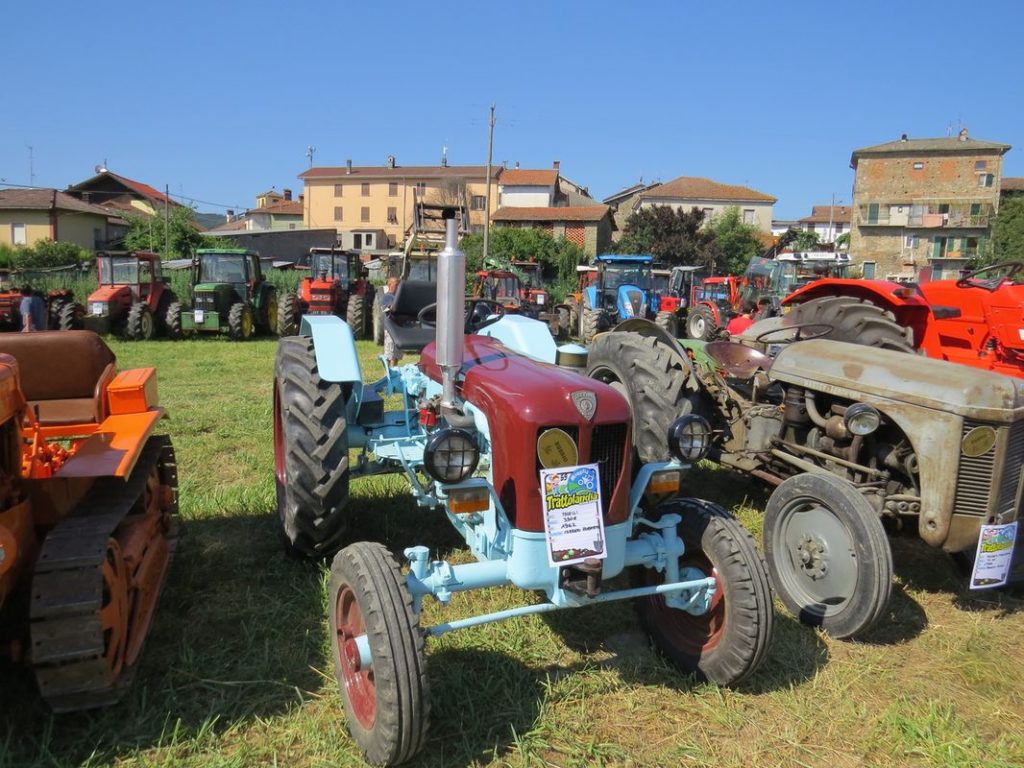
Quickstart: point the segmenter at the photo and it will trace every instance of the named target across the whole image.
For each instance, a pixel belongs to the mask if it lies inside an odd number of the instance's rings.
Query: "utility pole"
[[[835,194],[833,191],[832,195],[830,209],[830,214],[828,232],[828,236],[830,237],[833,244],[833,250],[835,250],[835,239],[833,228],[833,221],[834,215],[833,215],[835,204]]]
[[[490,215],[491,199],[491,176],[493,141],[493,135],[495,123],[495,105],[493,102],[490,108],[489,127],[488,150],[486,170],[485,222],[484,227],[483,250],[483,263],[486,264],[488,256],[489,240]]]
[[[169,240],[169,185],[165,184],[165,238],[163,259],[170,259]]]
[[[34,161],[33,151],[33,146],[27,145],[28,153],[29,151],[30,181],[30,186],[35,186]]]

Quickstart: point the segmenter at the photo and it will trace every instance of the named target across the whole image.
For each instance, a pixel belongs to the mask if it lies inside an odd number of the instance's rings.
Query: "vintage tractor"
[[[351,540],[333,559],[328,593],[330,630],[335,666],[351,733],[370,763],[392,765],[410,759],[425,743],[429,706],[424,639],[508,618],[633,598],[656,646],[679,668],[724,685],[746,679],[762,661],[774,622],[767,576],[752,540],[727,512],[710,502],[676,498],[685,466],[703,456],[707,424],[702,417],[684,416],[671,425],[672,460],[633,466],[627,401],[615,390],[556,364],[560,352],[544,325],[521,316],[503,314],[499,304],[465,297],[465,268],[453,221],[439,259],[438,284],[404,281],[385,322],[400,349],[423,349],[419,364],[390,370],[374,385],[363,384],[351,332],[335,317],[305,317],[302,336],[280,340],[274,386],[274,443],[279,517],[289,548],[306,555],[325,556]],[[426,545],[404,549],[409,571],[403,572],[385,545],[361,541],[345,508],[351,479],[383,472],[403,472],[420,507],[440,510],[465,539],[477,562],[465,564],[432,559]],[[544,601],[526,597],[521,607],[421,628],[420,611],[425,596],[447,604],[456,592],[506,585],[544,593]],[[633,575],[632,587],[607,582],[625,570]],[[385,412],[382,398],[398,395],[399,409]]]
[[[582,290],[582,307],[580,313],[579,337],[583,343],[589,343],[598,331],[607,329],[619,322],[636,317],[652,318],[657,314],[659,301],[651,289],[652,281],[653,255],[619,255],[597,255],[594,260],[597,270],[593,282]]]
[[[368,338],[370,330],[371,310],[374,294],[358,252],[324,248],[311,248],[310,253],[310,275],[303,279],[297,294],[287,294],[281,300],[278,310],[278,335],[284,336],[297,334],[302,315],[336,315],[345,319],[351,328],[356,339]]]
[[[84,324],[86,329],[99,333],[115,333],[128,339],[148,340],[161,333],[171,339],[180,339],[182,306],[177,296],[168,286],[166,278],[162,275],[160,256],[147,252],[113,253],[100,252],[96,257],[98,288],[88,298]]]
[[[75,302],[71,289],[55,289],[47,292],[43,298],[46,304],[49,329],[64,330],[80,329],[85,311],[81,304]],[[11,285],[9,280],[6,285],[0,286],[0,331],[19,331],[22,326],[20,307],[23,296],[18,288]]]
[[[753,347],[727,341],[680,343],[649,322],[632,321],[594,340],[588,362],[588,374],[627,393],[633,410],[634,439],[641,461],[659,461],[669,454],[662,430],[682,414],[700,413],[710,421],[714,439],[709,458],[775,487],[765,510],[763,544],[774,588],[786,606],[804,622],[822,627],[839,639],[860,635],[884,615],[890,594],[892,557],[882,520],[893,527],[914,526],[926,544],[973,557],[981,524],[1016,521],[1021,505],[1020,485],[1024,463],[1024,392],[1008,377],[888,350],[815,338],[832,333],[829,324],[800,325],[789,316],[756,322],[746,334],[759,345],[783,346],[774,358]]]
[[[257,332],[272,334],[278,330],[278,303],[276,289],[266,281],[262,273],[259,255],[253,251],[241,249],[198,249],[193,267],[193,310],[181,312],[182,332],[188,334],[199,332],[226,332],[231,340],[247,340]]]
[[[174,548],[177,505],[176,463],[170,438],[153,434],[164,413],[157,400],[156,373],[152,368],[116,372],[114,355],[98,336],[89,331],[49,332],[0,336],[0,655],[32,666],[41,696],[54,711],[63,712],[109,705],[121,699],[136,669]]]
[[[941,280],[908,285],[878,280],[824,279],[798,289],[782,302],[792,308],[791,314],[802,323],[828,323],[836,329],[835,338],[905,351],[916,350],[931,357],[1020,377],[1024,376],[1024,286],[1016,281],[1023,276],[1024,262],[1006,262],[973,271],[956,280]]]

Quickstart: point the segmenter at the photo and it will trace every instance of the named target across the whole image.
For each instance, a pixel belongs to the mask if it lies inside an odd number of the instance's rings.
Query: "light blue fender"
[[[329,315],[303,315],[299,335],[312,337],[313,341],[315,358],[320,377],[326,381],[352,384],[350,399],[347,405],[348,417],[354,421],[357,417],[363,396],[362,375],[353,335],[349,326],[337,316]]]
[[[551,334],[548,324],[520,315],[508,314],[495,323],[480,330],[479,335],[491,337],[500,341],[508,348],[520,354],[540,361],[555,364],[557,354],[557,346]]]

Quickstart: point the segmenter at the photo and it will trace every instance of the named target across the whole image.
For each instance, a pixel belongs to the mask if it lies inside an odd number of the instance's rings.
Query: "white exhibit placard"
[[[982,525],[970,585],[970,589],[984,589],[998,587],[1006,584],[1011,566],[1018,530],[1017,521],[1001,525]]]
[[[590,558],[601,559],[606,557],[605,539],[601,509],[601,496],[598,464],[541,469],[540,474],[545,531],[549,564],[555,566],[578,563]]]

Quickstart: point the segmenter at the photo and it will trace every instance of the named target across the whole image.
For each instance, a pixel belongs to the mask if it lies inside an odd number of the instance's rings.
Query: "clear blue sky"
[[[13,184],[30,183],[29,146],[33,147],[35,184],[60,188],[87,179],[104,159],[114,172],[199,200],[202,212],[254,206],[254,195],[271,187],[301,189],[297,175],[307,167],[306,147],[314,144],[316,165],[381,165],[391,153],[404,165],[437,164],[446,145],[451,164],[483,164],[486,159],[488,106],[498,105],[493,158],[544,169],[560,159],[562,173],[601,198],[632,183],[688,175],[747,185],[777,197],[776,218],[801,218],[816,203],[851,199],[850,151],[910,134],[912,138],[944,136],[964,125],[973,137],[1015,145],[1005,158],[1004,174],[1024,176],[1024,47],[1021,42],[1022,3],[884,2],[515,2],[244,2],[181,0],[170,3],[57,1],[49,3],[5,3],[0,58],[4,96],[0,117],[0,177]]]

